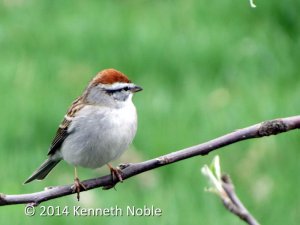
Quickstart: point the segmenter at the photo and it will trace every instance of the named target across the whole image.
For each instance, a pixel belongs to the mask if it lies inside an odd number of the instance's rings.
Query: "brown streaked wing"
[[[84,106],[83,101],[83,97],[81,96],[74,101],[68,111],[67,114],[59,127],[53,140],[49,149],[48,155],[53,155],[61,146],[64,141],[68,135],[69,134],[68,131],[69,126],[72,121],[72,119],[76,113],[77,112]]]
[[[71,122],[70,120],[64,119],[61,125],[58,129],[54,138],[49,149],[48,155],[53,155],[56,151],[56,150],[60,148],[63,142],[66,138],[68,135],[68,129],[69,125]]]

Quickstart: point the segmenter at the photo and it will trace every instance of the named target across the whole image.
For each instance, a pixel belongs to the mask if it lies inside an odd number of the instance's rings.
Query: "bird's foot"
[[[115,176],[120,182],[123,182],[122,173],[121,169],[118,167],[115,168],[113,167],[109,164],[107,164],[110,170],[112,179],[113,181]]]
[[[112,167],[110,168],[112,179],[114,179],[114,175],[122,184],[123,180],[122,175],[122,170],[118,167],[114,168]]]
[[[80,192],[81,190],[85,190],[87,189],[85,185],[82,183],[80,181],[78,177],[77,176],[74,180],[74,185],[72,186],[73,192],[74,194],[76,191],[77,195],[77,199],[79,202],[80,198]]]
[[[111,178],[113,182],[113,184],[109,185],[103,186],[103,190],[107,190],[113,188],[115,188],[115,186],[117,182],[114,182],[115,178],[117,178],[119,182],[123,182],[122,173],[121,169],[118,167],[115,168],[113,167],[109,164],[106,165],[109,167],[111,175]]]

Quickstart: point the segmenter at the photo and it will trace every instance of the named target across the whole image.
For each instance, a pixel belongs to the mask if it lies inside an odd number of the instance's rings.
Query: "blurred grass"
[[[46,180],[23,186],[22,182],[46,157],[47,149],[57,127],[71,101],[80,94],[87,83],[99,70],[112,67],[123,72],[145,89],[134,98],[139,114],[139,129],[134,144],[135,150],[127,151],[123,160],[137,162],[205,141],[231,131],[263,120],[299,114],[300,81],[299,75],[300,42],[299,1],[289,1],[256,2],[257,8],[252,10],[247,1],[133,1],[72,1],[2,0],[0,4],[0,98],[2,106],[0,113],[0,143],[1,155],[0,162],[1,192],[11,194],[39,191],[47,186],[71,183],[73,178],[73,168],[62,162]],[[24,205],[0,207],[0,224],[21,224],[61,224],[85,222],[92,224],[200,224],[243,224],[239,220],[224,210],[217,197],[203,192],[206,182],[199,172],[200,167],[211,160],[214,153],[206,157],[189,159],[131,179],[118,186],[116,191],[93,190],[82,194],[82,202],[76,203],[74,195],[45,203],[45,205],[81,205],[85,207],[137,206],[152,205],[163,210],[163,217],[115,217],[85,218],[67,217],[45,218],[38,216],[28,218],[23,214]],[[230,174],[244,203],[262,224],[298,224],[300,207],[299,179],[299,132],[295,131],[274,137],[248,141],[230,146],[218,151],[224,170]],[[81,168],[80,173],[82,179],[98,176],[98,172]]]

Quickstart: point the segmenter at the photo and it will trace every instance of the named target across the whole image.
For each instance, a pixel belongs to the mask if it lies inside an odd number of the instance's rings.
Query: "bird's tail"
[[[43,180],[49,173],[60,161],[60,159],[53,159],[49,158],[31,175],[24,183],[24,184],[28,183],[34,180]]]

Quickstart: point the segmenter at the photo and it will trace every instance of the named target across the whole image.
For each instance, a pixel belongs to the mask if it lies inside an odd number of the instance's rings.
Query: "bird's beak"
[[[135,86],[131,88],[131,92],[134,93],[144,90],[142,88],[138,86]]]

